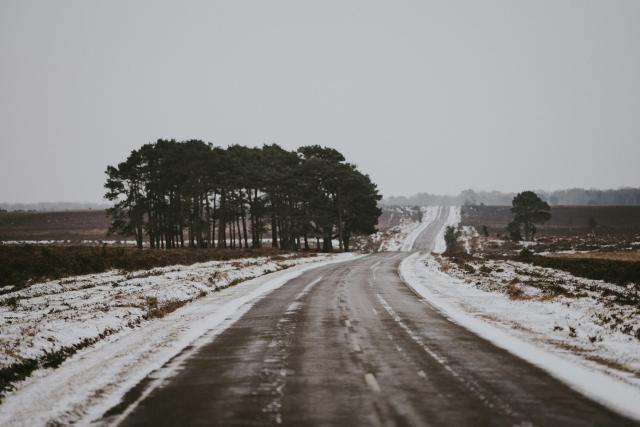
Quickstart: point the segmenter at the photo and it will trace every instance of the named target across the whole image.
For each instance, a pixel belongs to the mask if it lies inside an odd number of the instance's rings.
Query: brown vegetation
[[[530,263],[537,266],[562,270],[566,271],[576,276],[591,279],[602,280],[624,286],[630,283],[640,283],[640,262],[624,261],[609,259],[599,259],[595,258],[587,259],[566,258],[535,255],[524,249],[520,255],[514,258],[519,261]]]
[[[270,248],[233,250],[227,249],[182,249],[170,251],[140,250],[128,247],[62,246],[20,245],[0,245],[0,289],[5,286],[25,286],[32,282],[48,279],[57,279],[69,276],[104,272],[114,268],[127,271],[148,269],[156,267],[180,264],[184,265],[215,260],[226,260],[238,258],[250,258],[264,256],[281,257],[285,252]],[[295,256],[313,256],[309,253],[300,253]]]
[[[640,233],[640,206],[552,206],[551,211],[551,219],[543,225],[539,226],[539,236],[560,235],[573,235],[596,234],[604,233],[617,235],[632,234]],[[505,235],[507,226],[513,217],[510,206],[463,206],[461,211],[462,225],[475,226],[480,233],[484,224],[487,228],[491,236],[495,236],[496,234]]]
[[[110,239],[115,240],[131,238],[126,236],[108,236],[107,233],[110,223],[105,210],[89,210],[85,211],[45,212],[0,212],[0,241],[16,240],[20,241],[27,240],[68,240],[73,241]]]
[[[553,254],[552,257],[575,259],[587,259],[608,260],[632,262],[640,262],[640,251],[636,250],[630,251],[593,252],[577,253],[565,253]]]

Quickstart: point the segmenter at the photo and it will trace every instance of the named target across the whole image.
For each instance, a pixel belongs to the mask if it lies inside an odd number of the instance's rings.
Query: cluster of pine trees
[[[182,247],[207,248],[256,248],[262,246],[263,236],[271,236],[271,247],[287,250],[308,250],[313,246],[324,251],[333,251],[332,239],[338,238],[340,249],[348,252],[352,235],[373,233],[380,213],[378,202],[381,198],[374,183],[336,150],[315,145],[302,147],[292,153],[275,144],[256,148],[234,145],[224,149],[199,140],[180,142],[173,140],[159,140],[133,151],[123,163],[107,167],[106,198],[115,204],[109,211],[113,232],[135,235],[138,247],[142,248],[146,237],[150,247],[158,249]]]

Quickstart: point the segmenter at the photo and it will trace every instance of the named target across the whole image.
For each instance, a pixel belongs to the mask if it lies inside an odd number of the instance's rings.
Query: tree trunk
[[[249,247],[248,242],[247,223],[246,220],[246,213],[244,205],[241,208],[242,225],[243,235],[245,245],[245,249]]]
[[[278,238],[277,221],[275,212],[273,212],[271,218],[271,226],[272,244],[271,244],[273,248],[278,248]]]
[[[341,200],[339,192],[336,197],[337,201],[338,213],[338,231],[339,247],[340,251],[344,251],[343,244],[343,226],[342,215]]]

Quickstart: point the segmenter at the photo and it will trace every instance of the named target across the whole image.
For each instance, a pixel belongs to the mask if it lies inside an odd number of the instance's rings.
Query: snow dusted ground
[[[542,368],[584,394],[610,407],[636,419],[640,419],[640,340],[597,320],[602,316],[606,317],[625,311],[627,325],[640,326],[640,317],[637,311],[622,308],[611,310],[602,302],[588,295],[577,298],[561,297],[546,299],[535,292],[531,292],[532,299],[512,299],[507,294],[490,290],[485,285],[469,282],[442,272],[439,264],[432,255],[415,254],[405,260],[401,266],[401,273],[406,282],[418,293],[449,318],[497,345]],[[513,265],[513,272],[520,267]]]
[[[382,241],[379,250],[380,252],[387,251],[397,251],[401,250],[403,244],[409,234],[420,226],[420,223],[409,220],[403,220],[401,225],[396,226],[382,233],[377,233]]]
[[[411,251],[416,240],[421,233],[437,218],[440,208],[437,206],[429,206],[427,207],[422,207],[421,209],[423,213],[422,221],[407,234],[406,235],[399,248],[394,250]]]
[[[416,253],[403,261],[400,268],[401,275],[414,290],[449,318],[497,345],[540,367],[586,395],[633,418],[640,419],[640,306],[639,283],[623,287],[601,281],[579,278],[565,272],[513,261],[474,259],[456,264],[450,259],[436,255]],[[465,227],[462,231],[462,241],[466,252],[470,253],[482,244],[474,228]],[[455,225],[460,221],[457,212],[451,213],[447,225]],[[443,230],[438,236],[437,249],[444,249]]]
[[[261,297],[311,268],[355,258],[353,254],[340,254],[275,261],[268,258],[216,261],[186,266],[166,267],[124,275],[114,272],[84,276],[45,283],[0,296],[5,304],[0,307],[1,362],[3,367],[25,359],[46,360],[46,354],[89,340],[96,340],[95,344],[79,350],[55,369],[38,369],[24,381],[15,384],[16,388],[7,394],[0,406],[0,425],[31,426],[52,423],[68,424],[76,422],[86,424],[117,403],[124,393],[188,346],[197,347],[199,340],[205,343],[240,317]]]
[[[406,249],[408,240],[412,243],[429,222],[435,219],[429,217],[430,213],[434,208],[421,208],[423,215],[422,221],[418,222],[409,217],[403,216],[400,220],[400,224],[392,227],[384,231],[380,231],[370,236],[369,238],[379,252],[388,251],[393,251],[410,250],[411,245]]]

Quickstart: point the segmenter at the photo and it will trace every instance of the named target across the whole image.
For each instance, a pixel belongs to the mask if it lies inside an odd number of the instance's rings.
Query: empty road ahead
[[[187,360],[183,368],[163,386],[155,389],[141,400],[136,392],[103,420],[108,424],[118,420],[124,426],[193,425],[447,425],[520,425],[595,426],[634,425],[631,421],[582,396],[537,368],[496,347],[446,319],[407,287],[398,275],[398,267],[406,252],[372,254],[349,262],[323,267],[307,272],[266,296],[233,325]],[[428,227],[417,241],[418,247],[431,248],[436,234],[433,227]]]

